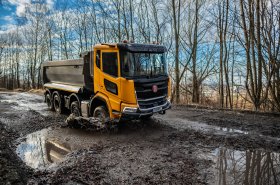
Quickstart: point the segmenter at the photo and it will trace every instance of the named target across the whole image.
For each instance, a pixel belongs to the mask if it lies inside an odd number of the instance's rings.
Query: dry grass
[[[4,88],[0,88],[0,91],[10,91],[8,89]]]
[[[18,92],[25,92],[25,90],[21,88],[16,88],[18,89],[14,89],[13,91]]]
[[[20,88],[16,88],[18,89],[11,90],[4,88],[0,88],[0,91],[5,92],[26,92],[33,93],[41,95],[45,94],[44,93],[44,89],[33,89],[27,90]]]
[[[32,93],[33,93],[41,95],[43,95],[45,91],[44,89],[32,89],[27,92]]]

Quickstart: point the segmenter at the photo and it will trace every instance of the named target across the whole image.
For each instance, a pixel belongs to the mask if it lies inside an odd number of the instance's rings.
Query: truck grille
[[[166,77],[165,79],[161,79],[157,80],[153,79],[149,79],[142,82],[137,81],[137,82],[134,83],[137,97],[139,107],[142,109],[147,109],[162,105],[163,105],[166,103],[166,99],[168,90],[168,80]],[[153,85],[156,85],[158,90],[157,90],[156,94],[152,89]]]

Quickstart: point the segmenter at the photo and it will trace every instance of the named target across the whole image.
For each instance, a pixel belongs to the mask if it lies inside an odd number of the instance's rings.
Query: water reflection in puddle
[[[247,131],[225,127],[221,127],[200,122],[185,120],[187,119],[173,118],[166,118],[163,120],[161,118],[157,117],[160,120],[162,120],[161,123],[163,124],[167,124],[167,125],[182,131],[186,129],[191,129],[197,131],[204,132],[208,132],[212,133],[214,132],[217,134],[237,133],[238,134],[249,134],[249,132]],[[172,124],[169,123],[172,122]],[[165,122],[168,121],[170,122]],[[174,121],[175,120],[177,121]]]
[[[273,184],[280,184],[280,154],[278,153],[268,152],[260,150],[249,151],[241,151],[225,148],[218,148],[212,152],[213,160],[215,164],[214,168],[214,172],[215,180],[213,184],[219,185],[230,184],[253,184],[264,184],[268,185]]]
[[[22,160],[29,166],[36,169],[43,169],[47,167],[52,163],[56,163],[61,161],[70,151],[71,153],[71,147],[69,144],[57,139],[58,138],[47,138],[49,130],[51,129],[43,129],[43,130],[27,135],[23,142],[17,147],[17,153]]]
[[[54,167],[58,163],[64,160],[64,159],[68,153],[81,149],[85,149],[102,142],[110,136],[99,133],[92,133],[92,132],[80,129],[62,128],[56,128],[54,129],[48,128],[30,134],[23,138],[19,140],[20,143],[17,148],[17,153],[20,158],[29,166],[35,169],[41,170],[50,167]]]

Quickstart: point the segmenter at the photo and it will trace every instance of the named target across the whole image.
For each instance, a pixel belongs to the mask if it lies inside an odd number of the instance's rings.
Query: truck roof
[[[83,61],[84,62],[82,58],[78,58],[80,59],[73,59],[63,60],[49,61],[43,62],[42,65],[43,67],[54,66],[64,66],[83,65]]]
[[[132,52],[144,52],[159,53],[163,53],[167,51],[166,47],[162,45],[152,44],[147,44],[129,43],[103,43],[101,44],[97,44],[93,47],[96,49],[116,48],[117,48],[121,49],[120,50]]]

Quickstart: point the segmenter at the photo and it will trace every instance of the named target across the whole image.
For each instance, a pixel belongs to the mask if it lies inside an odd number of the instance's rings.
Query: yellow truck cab
[[[170,100],[170,80],[167,74],[167,66],[165,58],[166,50],[165,46],[154,44],[147,44],[125,43],[108,44],[98,44],[93,47],[93,50],[82,54],[80,59],[59,61],[49,61],[42,64],[42,77],[45,90],[45,101],[50,109],[60,113],[65,109],[69,109],[75,116],[92,117],[98,117],[104,119],[110,118],[115,120],[128,119],[136,119],[147,118],[156,113],[164,114],[166,110],[171,107]]]

